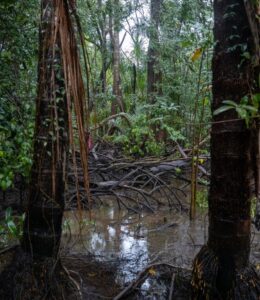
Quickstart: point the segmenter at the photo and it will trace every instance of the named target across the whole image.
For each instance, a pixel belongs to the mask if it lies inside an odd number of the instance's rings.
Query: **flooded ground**
[[[112,203],[93,211],[92,221],[89,221],[89,214],[83,211],[82,222],[80,222],[79,213],[70,211],[66,212],[64,220],[63,248],[71,254],[93,254],[97,261],[116,264],[116,272],[115,277],[118,284],[123,286],[135,279],[138,273],[148,265],[154,262],[166,262],[179,268],[191,269],[192,263],[194,257],[201,247],[207,240],[207,211],[198,211],[196,220],[191,222],[187,213],[178,213],[164,209],[154,213],[143,212],[142,215],[130,214],[123,210],[118,210],[117,206]],[[252,261],[257,262],[260,258],[260,235],[252,227]],[[144,290],[150,288],[149,279],[141,286]]]
[[[116,200],[106,196],[101,207],[93,209],[91,219],[88,211],[66,211],[64,216],[62,246],[62,255],[68,262],[67,266],[75,280],[80,283],[80,276],[87,282],[83,299],[111,299],[126,286],[135,280],[140,272],[152,264],[161,263],[169,264],[179,270],[191,271],[193,259],[199,250],[207,241],[207,230],[208,224],[207,209],[197,209],[197,216],[194,221],[190,222],[188,212],[177,212],[169,209],[167,205],[153,213],[149,211],[144,211],[140,214],[132,213],[124,209],[119,209]],[[171,282],[156,280],[162,275],[157,273],[152,268],[149,272],[150,276],[142,282],[139,288],[141,297],[128,299],[168,299]],[[251,260],[260,269],[260,234],[252,225]],[[185,190],[184,194],[180,192],[179,196],[184,206],[188,208],[189,191]],[[206,204],[201,199],[206,197],[202,188],[197,201]],[[104,283],[103,290],[99,288]],[[167,273],[172,274],[172,269]],[[179,299],[188,299],[184,297]],[[73,276],[77,273],[81,274]]]

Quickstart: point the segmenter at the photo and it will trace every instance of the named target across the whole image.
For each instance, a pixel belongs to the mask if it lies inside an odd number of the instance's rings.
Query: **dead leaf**
[[[194,62],[200,58],[202,54],[203,51],[202,48],[197,48],[194,52],[191,57],[192,62]]]
[[[155,276],[156,275],[156,271],[152,268],[151,269],[150,268],[148,272],[151,276]]]

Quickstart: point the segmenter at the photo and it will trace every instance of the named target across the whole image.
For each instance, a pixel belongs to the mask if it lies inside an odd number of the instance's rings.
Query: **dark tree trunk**
[[[102,69],[100,74],[101,86],[101,91],[102,93],[106,93],[107,74],[107,58],[106,51],[107,53],[106,44],[104,46],[102,43],[101,47],[102,47],[101,53],[102,51]]]
[[[113,94],[116,98],[115,105],[112,105],[112,114],[116,114],[116,105],[122,113],[123,112],[124,112],[123,98],[121,86],[120,65],[120,46],[119,35],[119,31],[120,30],[115,27],[113,41]]]
[[[36,105],[36,117],[34,155],[34,160],[32,168],[28,208],[26,212],[22,243],[22,248],[17,250],[13,261],[0,275],[0,299],[62,299],[72,291],[67,274],[64,270],[58,255],[61,238],[65,195],[65,187],[69,150],[71,145],[73,162],[75,161],[74,126],[76,126],[80,152],[81,164],[84,174],[84,186],[89,200],[87,165],[87,147],[84,134],[84,126],[86,118],[86,112],[84,108],[85,93],[77,49],[77,43],[75,35],[75,23],[80,27],[75,9],[75,0],[41,0],[41,18],[38,75],[38,87]],[[76,122],[72,123],[72,109],[74,113],[73,118]]]
[[[159,46],[160,42],[159,35],[159,28],[161,20],[161,12],[163,0],[151,0],[150,7],[150,23],[151,23],[149,31],[149,43],[147,57],[147,99],[148,103],[152,104],[156,103],[156,96],[162,96],[162,73],[160,67],[160,51]],[[151,129],[154,133],[156,141],[161,142],[165,142],[167,137],[167,133],[165,129],[162,129],[159,124],[152,124]],[[152,111],[149,117],[152,118],[154,117]]]
[[[115,98],[112,102],[111,109],[111,114],[113,115],[117,113],[117,108],[118,108],[120,112],[124,112],[125,110],[123,99],[121,84],[120,67],[120,41],[119,37],[120,29],[120,18],[119,11],[120,1],[118,0],[113,0],[112,2],[112,6],[113,12],[111,16],[110,14],[110,32],[113,49],[113,94]]]
[[[22,245],[24,250],[35,255],[51,257],[56,257],[58,252],[61,236],[62,221],[64,206],[65,173],[67,164],[68,142],[68,124],[67,105],[65,93],[64,75],[62,70],[61,43],[59,32],[56,33],[58,37],[54,37],[55,10],[59,4],[60,1],[42,0],[40,35],[38,78],[38,91],[36,109],[36,119],[34,153],[34,161],[32,169],[29,197],[29,203],[24,228],[24,233]]]
[[[161,84],[162,82],[162,73],[160,69],[159,62],[159,28],[160,22],[161,8],[163,0],[151,0],[150,7],[150,21],[151,23],[149,31],[149,42],[147,64],[147,97],[149,103],[154,103],[156,100],[156,96],[162,94]]]
[[[106,93],[107,72],[108,66],[108,58],[107,39],[107,30],[106,26],[107,20],[107,16],[104,10],[104,8],[101,0],[99,0],[98,3],[100,9],[103,9],[101,16],[101,19],[99,23],[101,37],[100,35],[101,58],[102,62],[102,67],[100,75],[101,83],[101,93]]]
[[[132,93],[135,94],[136,94],[137,84],[137,69],[136,64],[133,64],[132,69]]]
[[[258,299],[260,293],[259,284],[259,279],[253,269],[249,267],[251,218],[250,213],[250,207],[252,195],[251,180],[254,176],[254,154],[252,150],[255,143],[254,123],[248,129],[243,120],[239,120],[235,110],[230,111],[214,116],[211,134],[211,182],[209,194],[209,236],[207,245],[203,247],[195,259],[194,264],[192,284],[193,288],[193,299]],[[224,100],[232,100],[239,104],[242,98],[246,95],[250,98],[255,89],[254,74],[255,70],[251,59],[243,59],[243,52],[249,52],[253,58],[255,49],[253,42],[254,38],[250,27],[243,0],[214,0],[214,7],[214,34],[215,46],[213,58],[213,99],[212,112],[222,106]]]

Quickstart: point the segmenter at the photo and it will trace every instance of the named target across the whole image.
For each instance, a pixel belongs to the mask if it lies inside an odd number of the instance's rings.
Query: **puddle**
[[[63,238],[63,244],[66,249],[69,249],[70,253],[94,254],[99,261],[119,261],[117,279],[119,283],[123,284],[134,279],[137,273],[143,269],[149,263],[157,258],[161,261],[166,261],[179,267],[190,268],[194,256],[207,239],[207,218],[205,213],[201,213],[194,222],[190,222],[186,214],[177,214],[168,210],[163,210],[156,213],[144,213],[140,216],[136,215],[130,215],[112,205],[94,210],[92,220],[90,223],[88,212],[83,212],[82,219],[84,224],[81,229],[81,235],[78,234],[80,225],[78,212],[67,211],[64,216],[65,224]]]
[[[207,242],[207,231],[208,223],[206,210],[197,212],[197,217],[195,221],[191,222],[187,213],[177,213],[168,209],[160,210],[155,213],[145,212],[140,215],[127,213],[125,210],[119,210],[115,202],[109,200],[107,205],[92,211],[92,220],[90,221],[88,212],[82,212],[82,222],[80,222],[79,213],[74,211],[69,211],[65,212],[62,245],[64,250],[71,254],[93,254],[96,260],[103,262],[115,263],[116,267],[116,283],[122,286],[134,280],[139,272],[152,262],[166,262],[180,268],[191,269],[193,259],[202,246]],[[252,226],[251,253],[251,260],[255,263],[260,261],[260,234]],[[155,286],[148,278],[141,287],[141,291],[147,291]],[[162,286],[158,288],[160,293],[167,289]]]
[[[132,280],[136,273],[159,255],[161,259],[166,259],[177,266],[186,268],[190,268],[193,258],[202,245],[207,241],[207,214],[204,212],[199,213],[195,221],[190,222],[187,214],[178,214],[165,210],[159,211],[155,213],[144,213],[140,216],[127,214],[124,210],[120,210],[115,206],[111,205],[93,211],[93,216],[90,222],[88,212],[83,212],[82,219],[84,224],[81,227],[81,233],[79,236],[79,229],[80,225],[78,212],[68,211],[64,215],[65,223],[63,238],[63,245],[74,253],[92,253],[100,260],[110,261],[119,259],[122,264],[121,275],[128,281]],[[252,259],[256,260],[260,258],[260,234],[252,228]]]

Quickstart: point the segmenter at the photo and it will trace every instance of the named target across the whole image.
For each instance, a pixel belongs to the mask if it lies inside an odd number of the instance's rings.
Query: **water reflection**
[[[117,278],[120,283],[128,282],[132,280],[136,277],[136,273],[143,269],[151,261],[159,255],[160,259],[171,263],[181,267],[191,268],[193,258],[201,247],[207,240],[207,213],[201,213],[195,221],[190,222],[187,215],[182,215],[169,211],[160,211],[155,214],[149,213],[145,213],[141,216],[127,214],[122,210],[120,211],[112,204],[94,211],[94,217],[90,222],[88,213],[83,213],[82,222],[80,222],[77,212],[66,212],[64,218],[66,225],[63,231],[63,246],[71,252],[85,254],[90,252],[96,256],[96,258],[102,261],[116,261],[118,266],[117,271]],[[253,248],[252,252],[259,256],[259,234],[255,233]],[[144,284],[143,288],[149,288],[149,281]]]

